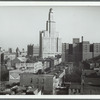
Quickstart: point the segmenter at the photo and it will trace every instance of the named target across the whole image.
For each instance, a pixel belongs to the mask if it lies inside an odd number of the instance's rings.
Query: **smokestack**
[[[83,43],[83,37],[82,35],[81,40]]]

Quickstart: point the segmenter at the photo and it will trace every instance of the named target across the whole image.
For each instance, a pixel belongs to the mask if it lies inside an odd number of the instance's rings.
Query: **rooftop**
[[[62,66],[58,66],[55,68],[51,69],[50,73],[47,73],[51,75],[56,75],[58,77],[64,72],[64,68]]]
[[[17,59],[18,59],[22,62],[26,62],[27,58],[25,57],[17,57]]]

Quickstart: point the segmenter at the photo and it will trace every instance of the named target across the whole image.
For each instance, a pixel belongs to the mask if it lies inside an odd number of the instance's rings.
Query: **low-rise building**
[[[68,90],[68,94],[71,95],[76,94],[77,95],[81,94],[81,84],[77,83],[71,83]]]
[[[46,74],[37,74],[37,75],[32,73],[26,72],[20,74],[20,85],[23,86],[21,85],[28,86],[34,86],[35,88],[39,88],[39,90],[41,90],[43,94],[56,94],[56,88],[60,87],[63,82],[64,77],[65,73],[65,70],[60,68],[55,68],[57,69],[52,69],[50,73]]]
[[[36,62],[38,63],[17,63],[16,66],[17,69],[13,70],[10,70],[9,73],[9,81],[12,82],[20,82],[20,74],[25,72],[28,73],[34,73],[34,74],[39,72],[40,69],[42,72],[43,68],[42,63],[40,62]]]
[[[26,57],[16,57],[16,58],[12,60],[12,66],[15,66],[17,62],[18,63],[25,63],[27,59]]]
[[[15,59],[16,55],[16,53],[11,53],[5,52],[4,55],[4,59],[8,59],[12,60]]]
[[[20,82],[20,74],[24,72],[21,70],[12,70],[10,71],[9,72],[9,82],[14,83]]]
[[[94,70],[87,70],[89,71],[85,70],[86,71],[83,70],[82,76],[82,80],[81,85],[82,83],[81,88],[81,94],[95,94],[93,95],[97,94],[100,94],[100,73]]]
[[[37,73],[39,70],[43,70],[43,67],[42,62],[38,61],[39,62],[29,63],[16,63],[16,65],[15,65],[17,69],[23,69],[21,68],[28,70],[32,69],[33,71],[33,73]]]
[[[20,85],[29,86],[35,86],[33,87],[37,88],[43,92],[41,93],[48,94],[53,94],[54,90],[53,92],[54,86],[53,88],[54,84],[54,79],[55,79],[54,75],[44,75],[46,74],[42,75],[35,75],[31,73],[23,73],[21,74]]]

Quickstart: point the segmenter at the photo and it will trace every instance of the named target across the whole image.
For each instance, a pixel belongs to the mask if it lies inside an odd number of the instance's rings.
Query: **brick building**
[[[35,86],[33,87],[37,88],[43,92],[43,94],[53,94],[54,92],[54,82],[55,78],[54,75],[35,75],[31,73],[24,73],[20,75],[20,79],[21,77],[20,81],[20,85],[23,86],[23,85],[26,86]]]
[[[73,44],[63,43],[62,44],[62,61],[65,62],[77,62],[75,63],[82,61],[90,59],[100,55],[100,43],[96,43],[90,44],[89,41],[83,41],[83,37],[82,36],[82,41],[80,42],[79,38],[74,38],[73,40]]]
[[[59,88],[63,82],[64,81],[65,71],[62,67],[63,66],[58,66],[60,67],[57,67],[47,74],[35,74],[27,72],[21,73],[20,76],[20,85],[23,86],[23,85],[26,86],[34,86],[32,87],[37,88],[42,91],[43,94],[56,94],[56,88]]]

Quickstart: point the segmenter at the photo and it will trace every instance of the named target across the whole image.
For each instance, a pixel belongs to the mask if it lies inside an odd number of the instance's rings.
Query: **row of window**
[[[40,80],[37,78],[36,81],[37,85],[39,82],[44,83],[44,79]],[[33,83],[33,80],[32,77],[30,83]]]

